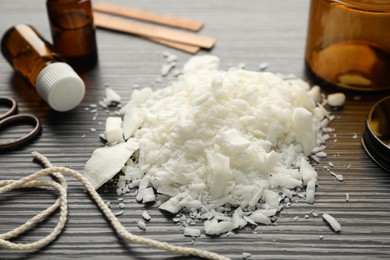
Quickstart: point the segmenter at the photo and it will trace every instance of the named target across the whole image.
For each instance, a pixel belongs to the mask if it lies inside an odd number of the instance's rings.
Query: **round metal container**
[[[390,173],[390,95],[375,104],[369,113],[366,122],[366,126],[365,131],[363,135],[362,144],[365,150],[370,157],[374,161],[382,168],[386,171]]]

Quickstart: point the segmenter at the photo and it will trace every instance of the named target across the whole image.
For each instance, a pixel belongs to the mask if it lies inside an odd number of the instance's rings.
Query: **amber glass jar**
[[[377,91],[390,89],[390,0],[311,0],[306,50],[306,66],[310,74],[321,81],[340,88],[361,91]]]

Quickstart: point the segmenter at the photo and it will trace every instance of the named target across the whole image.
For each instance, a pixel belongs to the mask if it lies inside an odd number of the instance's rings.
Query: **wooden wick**
[[[141,36],[154,40],[155,38],[159,42],[164,44],[168,41],[179,47],[184,44],[188,52],[195,51],[194,47],[199,47],[209,49],[213,47],[215,43],[215,39],[210,37],[202,36],[193,34],[185,33],[158,27],[154,26],[148,26],[135,23],[127,21],[116,19],[106,15],[100,13],[94,12],[94,20],[95,26],[103,28],[129,33]]]
[[[107,3],[99,2],[94,5],[93,8],[96,11],[102,12],[106,13],[125,17],[140,20],[142,21],[155,23],[172,27],[194,31],[199,31],[203,26],[203,22],[183,18],[167,15],[152,12],[144,11],[144,10]]]

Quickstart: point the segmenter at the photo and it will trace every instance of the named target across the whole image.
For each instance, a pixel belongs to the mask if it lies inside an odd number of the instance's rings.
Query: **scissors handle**
[[[4,151],[19,148],[30,142],[35,138],[41,133],[42,127],[40,122],[38,118],[32,115],[26,114],[20,114],[16,115],[17,111],[17,106],[16,102],[12,99],[7,97],[0,97],[0,104],[5,104],[11,108],[4,114],[0,116],[0,131],[5,128],[12,125],[23,124],[33,125],[33,129],[27,134],[17,139],[11,140],[0,140],[0,151]]]
[[[4,119],[5,118],[9,117],[9,116],[17,114],[18,110],[16,101],[11,98],[2,96],[0,96],[0,104],[7,105],[5,106],[9,107],[9,110],[3,114],[0,115],[0,121]]]

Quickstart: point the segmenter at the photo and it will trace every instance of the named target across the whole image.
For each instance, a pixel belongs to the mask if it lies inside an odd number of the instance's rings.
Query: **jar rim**
[[[350,8],[351,8],[363,11],[380,12],[386,12],[390,11],[390,1],[388,0],[329,0],[327,1],[332,2],[344,5]]]

